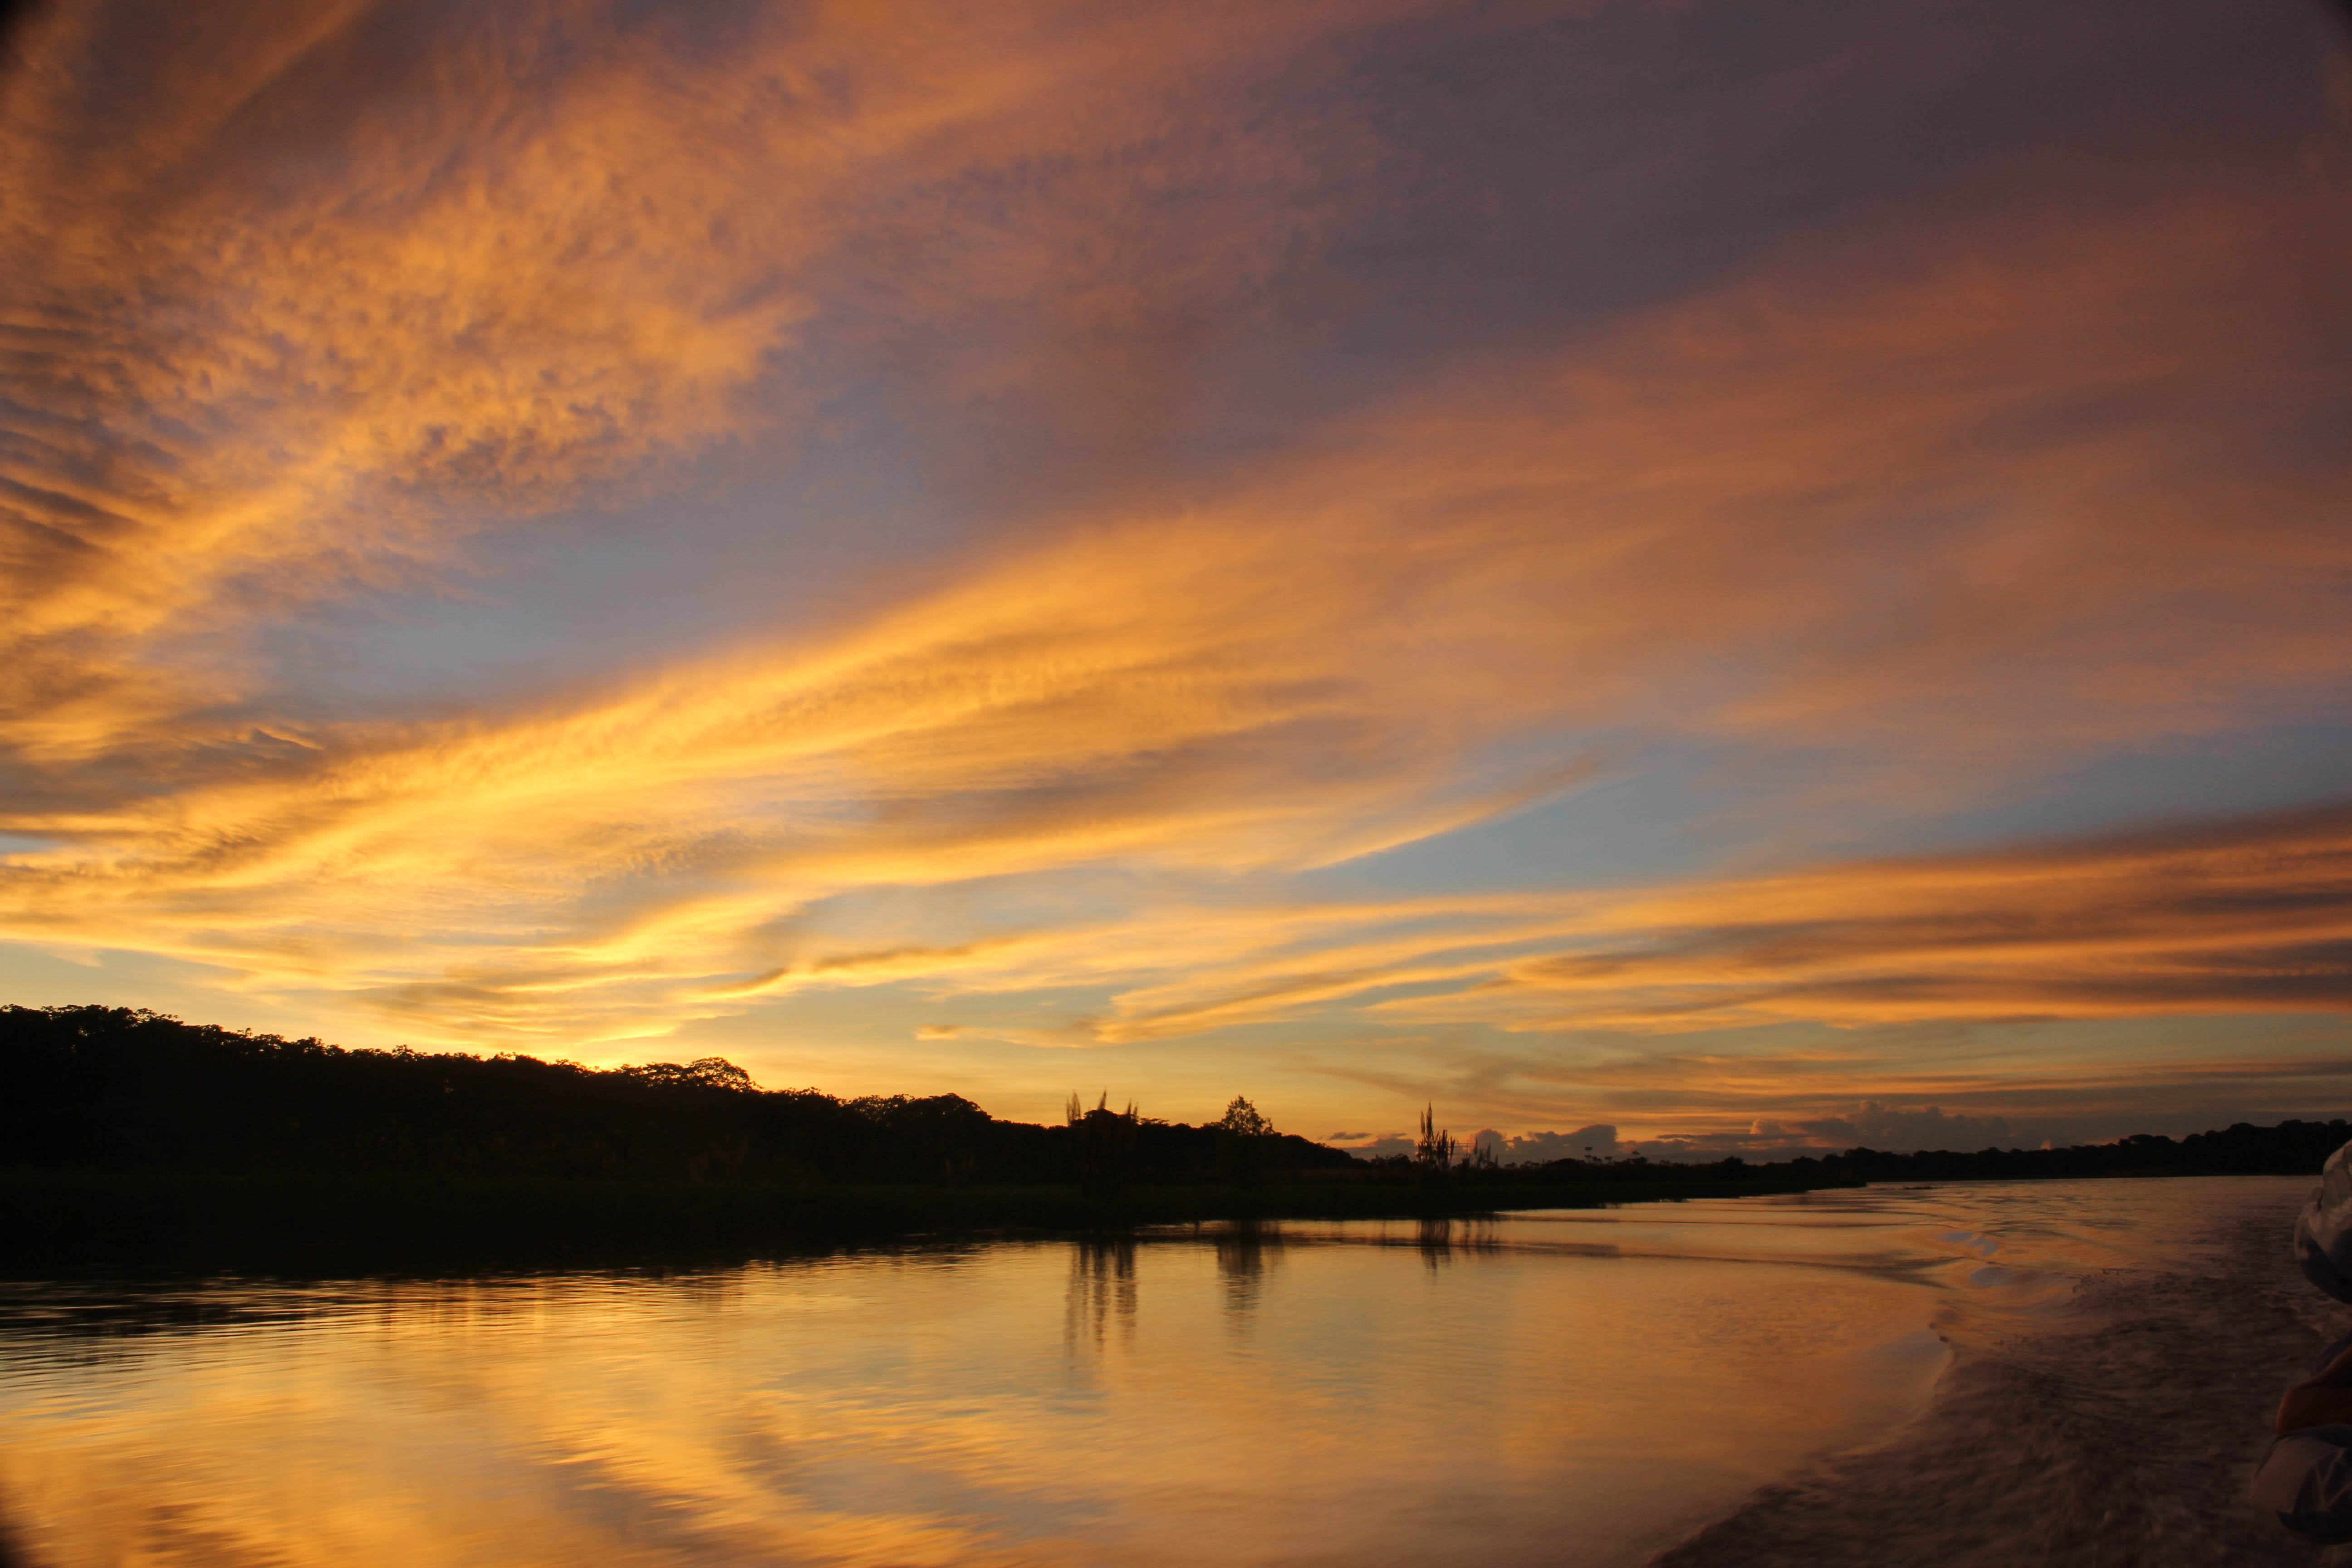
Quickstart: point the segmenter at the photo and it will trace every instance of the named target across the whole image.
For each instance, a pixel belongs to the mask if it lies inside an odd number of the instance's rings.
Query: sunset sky
[[[727,1055],[771,1087],[965,1095],[1002,1116],[1048,1118],[1074,1089],[1194,1121],[1245,1092],[1284,1129],[1365,1146],[1415,1120],[1675,1151],[2066,1141],[2352,1110],[2352,34],[2315,0],[1568,0],[951,4],[150,2],[36,7],[9,39],[0,121],[0,1001],[105,1002],[335,1042],[630,1061]]]

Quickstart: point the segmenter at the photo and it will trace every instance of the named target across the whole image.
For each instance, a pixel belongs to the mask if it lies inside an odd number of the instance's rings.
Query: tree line
[[[1822,1171],[1836,1179],[1864,1182],[2251,1174],[2308,1175],[2315,1179],[2330,1153],[2352,1139],[2352,1121],[2340,1118],[2326,1121],[2287,1120],[2267,1128],[2242,1122],[2178,1139],[2142,1133],[2106,1143],[2042,1149],[1987,1148],[1974,1152],[1937,1151],[1898,1154],[1859,1148],[1821,1161]]]
[[[34,1166],[232,1173],[265,1171],[390,1172],[597,1180],[1070,1185],[1111,1195],[1133,1184],[1240,1182],[1353,1164],[1348,1153],[1276,1131],[1243,1099],[1217,1122],[1197,1127],[1073,1102],[1062,1126],[1001,1121],[958,1095],[836,1098],[814,1089],[762,1089],[724,1058],[604,1068],[522,1056],[357,1049],[186,1023],[149,1011],[97,1006],[4,1007],[0,1022],[0,1163]]]
[[[1894,1181],[2246,1173],[2312,1174],[2352,1133],[2346,1120],[2237,1125],[2176,1140],[2153,1134],[2059,1149],[1895,1153],[1864,1148],[1769,1163],[1573,1159],[1510,1166],[1473,1158],[1424,1111],[1414,1152],[1372,1162],[1277,1131],[1242,1097],[1216,1122],[1188,1126],[1072,1098],[1058,1126],[1001,1121],[958,1095],[837,1098],[813,1089],[762,1089],[724,1058],[603,1068],[525,1056],[354,1049],[187,1023],[149,1011],[87,1005],[0,1010],[0,1165],[121,1171],[393,1173],[566,1180],[1065,1187],[1111,1200],[1139,1186],[1343,1184],[1447,1188],[1463,1200],[1489,1192],[1497,1206],[1526,1206],[1545,1188],[1661,1196],[1680,1190],[1786,1190]]]

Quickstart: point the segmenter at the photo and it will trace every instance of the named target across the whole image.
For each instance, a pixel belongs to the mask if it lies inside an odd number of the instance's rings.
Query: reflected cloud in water
[[[1421,1226],[1296,1222],[1076,1243],[1013,1243],[804,1259],[684,1275],[566,1275],[494,1279],[0,1287],[0,1489],[29,1559],[41,1564],[709,1564],[760,1561],[866,1564],[1388,1563],[1455,1557],[1597,1565],[1630,1563],[1819,1451],[1873,1439],[1919,1408],[1947,1353],[1927,1325],[2018,1324],[2074,1277],[2130,1259],[2197,1203],[2294,1205],[2299,1183],[2179,1181],[2069,1196],[2063,1184],[2012,1192],[1873,1192],[1786,1203],[1701,1203]]]

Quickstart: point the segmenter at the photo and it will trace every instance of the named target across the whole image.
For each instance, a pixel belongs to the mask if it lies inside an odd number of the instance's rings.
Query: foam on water
[[[1954,1263],[1936,1321],[1957,1355],[1927,1410],[1875,1443],[1818,1459],[1653,1561],[1653,1568],[1817,1568],[1899,1563],[1974,1565],[2280,1564],[2352,1560],[2298,1543],[2244,1501],[2245,1488],[2267,1442],[2275,1402],[2321,1342],[2352,1326],[2352,1318],[2299,1278],[2284,1240],[2308,1180],[2217,1179],[2200,1182],[1952,1186],[1921,1197],[1939,1212],[1974,1211],[1979,1228],[1938,1234],[1937,1240],[2001,1261],[1976,1268]]]
[[[1746,1564],[2310,1563],[2314,1558],[2238,1500],[2281,1386],[2344,1312],[2294,1275],[2284,1236],[2306,1182],[2222,1179],[1901,1188],[1509,1216],[1469,1224],[1367,1223],[1167,1233],[1126,1245],[1006,1243],[845,1256],[687,1275],[122,1285],[54,1282],[0,1287],[0,1510],[30,1563],[1080,1563]]]

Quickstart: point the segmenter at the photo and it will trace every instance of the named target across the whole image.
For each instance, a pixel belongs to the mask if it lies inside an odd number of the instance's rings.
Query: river
[[[2313,1562],[2238,1500],[2282,1384],[2344,1313],[2293,1275],[2284,1234],[2307,1180],[2217,1179],[1942,1185],[1517,1215],[1481,1222],[1309,1224],[1152,1235],[1128,1244],[993,1242],[898,1248],[690,1273],[532,1275],[456,1280],[28,1281],[0,1285],[0,1531],[29,1565],[999,1564],[1764,1564]]]

